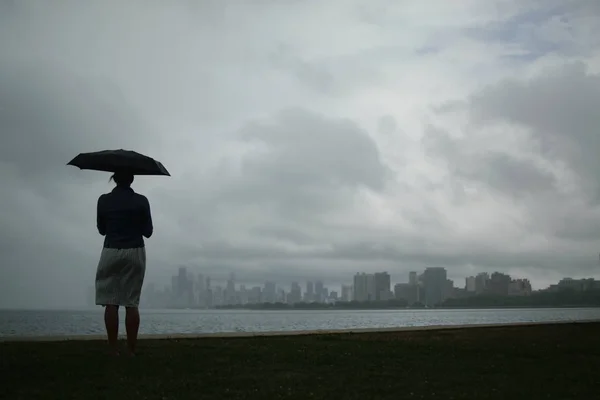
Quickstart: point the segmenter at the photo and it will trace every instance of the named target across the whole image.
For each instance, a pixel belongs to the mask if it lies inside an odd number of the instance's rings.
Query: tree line
[[[569,289],[565,289],[557,291],[538,291],[526,296],[508,296],[484,294],[475,296],[448,299],[441,305],[447,308],[477,308],[500,307],[596,307],[600,306],[600,290],[596,289],[592,290],[580,291]]]

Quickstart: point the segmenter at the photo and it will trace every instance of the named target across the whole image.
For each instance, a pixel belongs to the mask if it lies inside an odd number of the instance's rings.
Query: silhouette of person
[[[108,341],[111,350],[115,355],[119,354],[118,344],[119,306],[126,308],[126,317],[125,321],[129,354],[135,355],[140,319],[138,307],[146,269],[146,256],[144,238],[151,238],[153,231],[153,225],[149,203],[146,197],[135,192],[131,187],[135,175],[125,172],[117,172],[110,178],[117,184],[111,192],[100,196],[97,205],[97,228],[100,234],[105,236],[104,243],[97,269],[95,282],[96,296],[96,304],[105,306],[104,318]]]

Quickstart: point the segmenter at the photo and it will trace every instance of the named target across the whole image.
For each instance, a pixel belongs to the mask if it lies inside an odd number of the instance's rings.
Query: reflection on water
[[[600,320],[600,308],[587,308],[585,309],[509,309],[477,310],[361,310],[261,311],[239,310],[142,310],[142,324],[139,332],[149,334],[227,332],[251,332],[301,330],[376,328],[439,325],[454,325],[527,322]],[[102,308],[83,310],[44,311],[0,310],[0,336],[51,335],[80,335],[104,333]],[[120,327],[124,334],[124,323]],[[123,311],[120,318],[124,319]]]

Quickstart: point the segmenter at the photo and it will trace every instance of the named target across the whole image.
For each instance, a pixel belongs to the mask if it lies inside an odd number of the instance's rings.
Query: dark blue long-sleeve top
[[[141,247],[144,247],[144,241],[143,237],[150,238],[153,232],[153,226],[149,202],[146,197],[133,191],[130,187],[116,186],[110,193],[104,194],[99,197],[97,207],[97,227],[100,234],[105,236],[104,245],[105,248],[125,249]]]

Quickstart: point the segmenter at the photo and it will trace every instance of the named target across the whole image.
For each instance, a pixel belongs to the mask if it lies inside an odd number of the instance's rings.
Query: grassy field
[[[135,400],[140,399],[176,400],[277,399],[467,399],[471,400],[496,399],[600,399],[600,323],[587,323],[523,327],[477,328],[434,331],[241,338],[209,338],[190,340],[142,340],[137,358],[107,356],[106,343],[93,341],[0,343],[0,399],[79,399]]]

